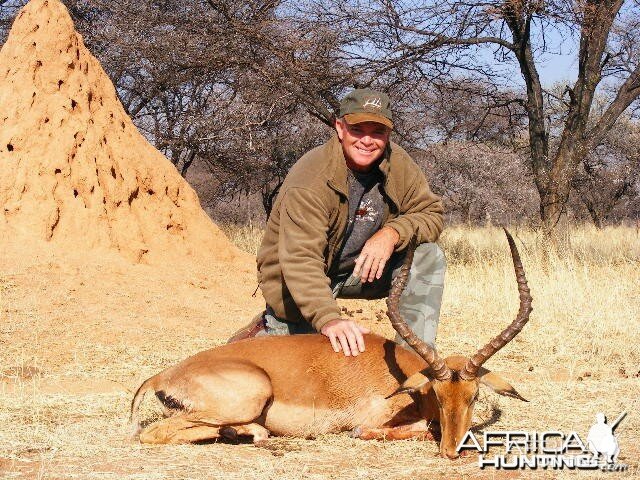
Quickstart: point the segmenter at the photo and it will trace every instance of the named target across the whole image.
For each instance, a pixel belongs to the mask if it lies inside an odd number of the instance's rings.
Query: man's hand
[[[379,279],[382,275],[386,264],[392,254],[399,239],[399,234],[394,228],[388,227],[383,227],[367,240],[356,260],[353,276],[360,277],[361,283],[371,282],[375,279]]]
[[[354,321],[342,319],[336,319],[328,322],[321,328],[321,333],[329,338],[335,352],[343,351],[345,356],[356,356],[361,352],[365,352],[365,347],[363,335],[370,332],[370,330],[359,325]]]

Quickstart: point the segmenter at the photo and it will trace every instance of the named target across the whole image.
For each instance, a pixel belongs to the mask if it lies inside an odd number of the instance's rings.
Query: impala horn
[[[529,319],[529,316],[532,310],[532,300],[519,253],[512,237],[508,231],[504,229],[509,245],[513,261],[518,287],[520,301],[520,305],[518,313],[515,319],[510,325],[483,347],[473,356],[468,360],[465,366],[460,372],[460,378],[467,380],[471,380],[475,378],[481,366],[492,356],[511,341],[522,329]]]
[[[417,244],[417,237],[415,234],[409,244],[403,264],[401,268],[400,272],[394,280],[387,299],[387,314],[393,327],[396,331],[413,350],[426,361],[435,379],[442,381],[446,381],[452,377],[452,373],[438,354],[435,348],[432,347],[419,338],[409,327],[399,313],[399,303],[400,297],[406,285]]]

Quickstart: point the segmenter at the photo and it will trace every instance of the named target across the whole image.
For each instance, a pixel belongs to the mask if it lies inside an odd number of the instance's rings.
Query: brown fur
[[[323,335],[299,335],[247,339],[198,353],[152,377],[142,384],[132,402],[132,422],[138,432],[138,408],[144,392],[151,390],[164,399],[165,413],[170,417],[149,426],[139,435],[143,443],[178,443],[199,441],[219,437],[221,427],[231,427],[240,435],[253,435],[255,441],[263,440],[270,434],[305,437],[351,430],[362,439],[385,438],[389,439],[432,438],[433,422],[439,422],[442,430],[441,452],[445,455],[454,458],[456,444],[470,426],[472,410],[482,375],[471,381],[459,380],[455,374],[448,382],[430,381],[426,374],[427,363],[416,354],[384,338],[374,335],[365,335],[366,351],[353,358],[333,351],[329,341]],[[454,356],[445,360],[448,367],[457,372],[467,361],[466,357]],[[518,393],[506,382],[492,373],[499,394],[503,390]],[[402,396],[399,391],[412,394]]]

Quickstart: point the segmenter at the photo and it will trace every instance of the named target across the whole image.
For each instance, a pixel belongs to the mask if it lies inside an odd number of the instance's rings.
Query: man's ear
[[[344,131],[346,127],[342,121],[338,118],[336,118],[335,123],[335,128],[338,136],[341,141],[343,140],[344,135]]]
[[[479,382],[493,390],[494,392],[504,396],[515,398],[527,402],[529,401],[524,398],[504,379],[500,376],[484,368],[480,368],[477,377]]]
[[[417,372],[409,377],[399,386],[397,390],[385,398],[387,399],[399,394],[408,393],[406,394],[414,393],[420,390],[432,381],[422,372]]]

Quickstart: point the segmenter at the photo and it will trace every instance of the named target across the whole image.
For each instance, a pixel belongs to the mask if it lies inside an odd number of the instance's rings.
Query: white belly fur
[[[268,407],[264,424],[271,434],[276,435],[302,437],[307,438],[326,433],[336,433],[349,430],[361,425],[370,426],[379,426],[389,420],[393,414],[390,402],[380,395],[359,399],[354,405],[339,409],[317,408],[312,405],[296,405],[286,404],[275,400],[273,404]]]

